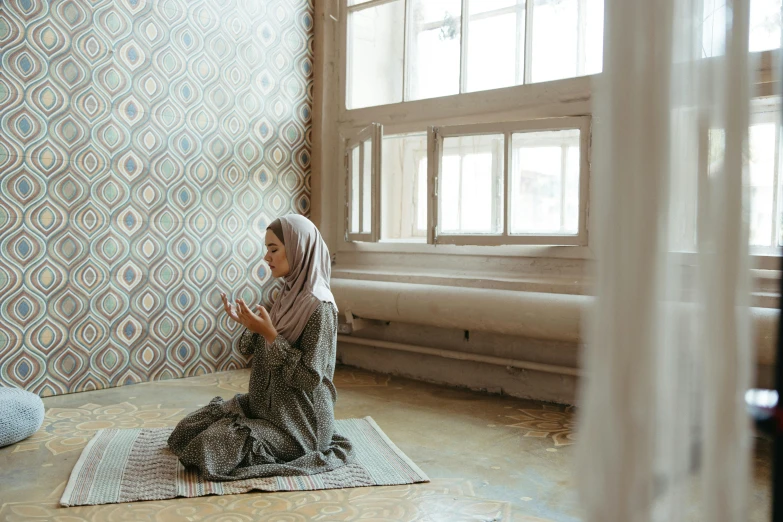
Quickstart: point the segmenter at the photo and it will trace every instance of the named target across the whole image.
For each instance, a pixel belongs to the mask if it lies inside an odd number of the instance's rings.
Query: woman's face
[[[287,260],[285,248],[279,238],[273,233],[271,229],[267,229],[265,241],[267,249],[264,259],[268,264],[274,278],[282,278],[289,274],[290,268]]]
[[[285,255],[285,248],[282,241],[269,229],[266,229],[266,254],[264,258],[272,272],[272,277],[276,278],[287,276],[291,269],[288,265],[288,260]]]

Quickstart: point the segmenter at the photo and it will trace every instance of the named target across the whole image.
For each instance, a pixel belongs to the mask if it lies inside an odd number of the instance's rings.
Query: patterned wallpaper
[[[232,346],[239,329],[230,327],[221,308],[219,291],[254,302],[268,300],[275,288],[262,258],[264,229],[272,219],[290,212],[309,214],[311,133],[313,12],[312,0],[0,0],[0,384],[18,386],[45,396],[240,368],[248,363]]]

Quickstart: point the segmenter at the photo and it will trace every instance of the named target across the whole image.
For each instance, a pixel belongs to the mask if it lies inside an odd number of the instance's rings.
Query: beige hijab
[[[280,238],[283,242],[290,269],[289,274],[285,276],[283,288],[271,309],[270,316],[277,332],[292,343],[300,337],[313,312],[324,302],[330,302],[337,308],[330,287],[331,261],[328,249],[315,225],[304,216],[292,214],[280,218],[284,237]]]

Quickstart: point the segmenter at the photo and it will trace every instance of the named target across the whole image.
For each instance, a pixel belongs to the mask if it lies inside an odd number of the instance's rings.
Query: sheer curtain
[[[703,520],[713,522],[746,520],[749,479],[750,424],[745,415],[743,396],[751,382],[753,354],[750,334],[746,193],[750,65],[748,51],[749,1],[728,1],[721,25],[710,19],[710,31],[725,31],[723,46],[704,60],[704,0],[606,0],[604,74],[596,80],[593,132],[594,155],[591,241],[596,247],[596,305],[589,323],[589,340],[584,355],[585,378],[582,385],[577,477],[587,522],[614,522]]]

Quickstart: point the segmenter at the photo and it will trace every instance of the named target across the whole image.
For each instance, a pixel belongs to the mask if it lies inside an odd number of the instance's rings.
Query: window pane
[[[348,7],[361,4],[371,1],[372,0],[348,0]]]
[[[571,130],[517,133],[512,135],[511,182],[511,218],[508,231],[513,234],[549,234],[574,235],[578,233],[579,219],[580,147],[579,143],[580,131],[576,129]]]
[[[781,35],[781,0],[750,0],[750,24],[749,51],[754,52],[779,48]],[[725,0],[704,0],[703,56],[708,57],[717,56],[725,54],[727,14]]]
[[[669,123],[671,144],[673,157],[682,156],[682,160],[672,165],[669,171],[669,218],[666,224],[669,248],[674,251],[687,252],[696,252],[698,241],[697,232],[699,207],[702,203],[699,193],[700,175],[700,163],[705,159],[700,157],[704,153],[700,149],[700,139],[697,126],[699,119],[699,108],[694,104],[682,104],[672,110]],[[709,159],[706,165],[709,173]]]
[[[753,52],[774,49],[780,47],[781,29],[781,0],[751,0],[749,50]]]
[[[708,136],[709,141],[708,162],[708,177],[714,177],[722,166],[725,153],[725,131],[722,129],[710,129]]]
[[[775,157],[777,149],[776,135],[777,124],[770,120],[769,113],[755,113],[756,123],[749,126],[748,145],[748,160],[749,174],[747,187],[749,207],[749,242],[750,246],[767,247],[773,246],[776,222],[783,225],[783,209],[778,202],[777,216],[773,215],[775,203],[774,183],[775,173]],[[721,173],[725,154],[725,130],[713,128],[709,130],[709,169],[708,173],[711,178]],[[778,229],[778,246],[783,244],[783,227]],[[783,188],[779,179],[778,192]],[[757,121],[763,118],[763,122]]]
[[[348,20],[348,45],[346,105],[349,109],[401,102],[402,96],[404,0],[398,0],[387,4],[350,12]]]
[[[533,9],[533,28],[531,82],[540,82],[597,73],[602,70],[603,36],[603,0],[581,0],[582,8],[580,13],[580,0],[534,0]]]
[[[566,154],[565,177],[564,219],[563,221],[566,225],[565,229],[573,233],[578,233],[579,209],[579,186],[581,154],[579,145],[568,145]]]
[[[534,0],[533,15],[532,82],[540,82],[577,76],[578,15],[578,0]]]
[[[750,244],[756,246],[772,246],[773,206],[773,193],[776,125],[772,123],[751,125],[749,132],[749,147],[750,195]]]
[[[370,139],[363,142],[363,166],[362,173],[363,177],[362,196],[363,200],[362,219],[362,225],[361,227],[362,233],[371,233],[372,199],[372,143]]]
[[[427,135],[411,135],[388,136],[383,138],[383,156],[381,174],[382,187],[381,191],[382,203],[381,240],[403,240],[426,241],[427,209]]]
[[[496,234],[502,232],[502,212],[503,135],[487,135],[450,138],[444,138],[441,166],[439,198],[440,220],[440,232],[446,234]]]
[[[586,26],[584,58],[584,70],[578,73],[587,75],[600,73],[602,71],[603,59],[603,41],[604,19],[604,0],[586,0],[584,14]]]
[[[359,209],[360,195],[360,179],[359,174],[360,170],[360,161],[359,146],[352,148],[350,164],[351,202],[351,220],[350,233],[358,233],[360,228],[360,213]]]
[[[442,156],[440,179],[440,188],[438,201],[440,210],[439,227],[441,231],[458,231],[460,228],[460,201],[461,195],[460,172],[460,159],[459,155],[451,154]]]
[[[428,169],[427,160],[426,156],[419,159],[417,167],[417,189],[416,212],[416,233],[426,237],[427,226],[428,200]]]
[[[408,59],[408,78],[410,99],[414,100],[455,94],[459,93],[461,29],[460,25],[461,7],[461,0],[411,0],[410,37]]]
[[[520,0],[519,8],[503,14],[486,15],[475,15],[474,10],[486,0],[471,0],[469,7],[470,17],[467,41],[467,92],[505,87],[522,83],[524,79],[524,43],[525,15],[524,0]],[[512,5],[516,5],[516,1],[511,1]]]
[[[725,0],[704,0],[703,45],[703,55],[706,57],[717,56],[725,53],[726,19],[726,11]]]

